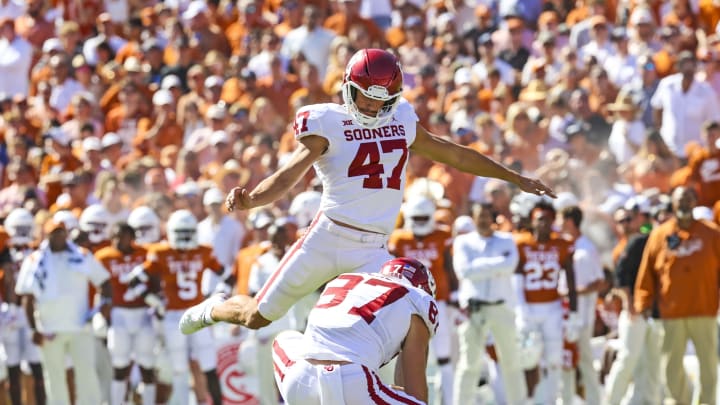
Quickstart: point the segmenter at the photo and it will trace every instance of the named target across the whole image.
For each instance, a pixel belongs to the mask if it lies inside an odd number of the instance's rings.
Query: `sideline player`
[[[252,191],[237,186],[229,194],[226,201],[227,209],[248,209],[269,204],[285,195],[305,174],[312,164],[323,183],[323,190],[320,211],[304,234],[287,253],[272,276],[255,297],[237,295],[225,301],[217,294],[184,314],[179,327],[188,334],[219,321],[235,323],[254,329],[262,327],[284,315],[293,304],[339,274],[346,272],[376,272],[391,256],[387,250],[388,235],[392,232],[402,201],[405,184],[405,171],[409,150],[475,175],[499,178],[515,184],[523,191],[553,196],[552,191],[540,181],[522,176],[478,152],[429,133],[421,126],[411,104],[402,98],[403,73],[396,57],[387,51],[376,49],[362,49],[352,57],[346,69],[343,86],[344,105],[330,103],[305,106],[297,111],[294,127],[298,146],[286,165],[264,180]]]
[[[126,299],[125,294],[129,286],[123,282],[135,267],[143,264],[147,254],[145,249],[135,244],[135,230],[126,223],[116,223],[113,227],[111,235],[111,245],[98,251],[95,255],[111,275],[112,298],[111,323],[108,330],[108,340],[107,345],[111,355],[113,370],[113,380],[111,386],[110,405],[120,405],[125,403],[127,391],[127,380],[130,375],[133,360],[139,365],[143,383],[142,398],[142,405],[155,405],[156,394],[154,369],[155,361],[154,351],[156,338],[152,323],[150,309],[141,297],[131,300]]]
[[[276,338],[273,344],[273,361],[276,381],[286,403],[299,404],[419,404],[427,400],[428,393],[425,373],[429,342],[438,325],[438,312],[434,297],[434,281],[431,274],[421,262],[407,258],[396,258],[385,263],[378,274],[345,273],[328,283],[316,306],[311,312],[305,333],[284,332]],[[398,386],[389,386],[382,383],[377,373],[378,369],[398,354],[395,382]]]

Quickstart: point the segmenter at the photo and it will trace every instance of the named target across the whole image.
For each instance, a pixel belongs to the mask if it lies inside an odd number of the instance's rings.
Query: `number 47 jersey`
[[[376,371],[398,354],[409,330],[412,315],[418,315],[423,319],[432,336],[438,326],[438,310],[434,299],[424,291],[396,279],[378,274],[344,273],[328,283],[316,306],[310,313],[306,331],[303,358],[322,360],[342,360],[364,365]]]
[[[314,164],[314,168],[324,187],[320,210],[333,219],[368,230],[385,234],[392,232],[401,205],[405,183],[405,172],[408,156],[408,149],[415,139],[418,118],[412,106],[404,98],[399,103],[392,120],[386,125],[371,129],[359,125],[342,105],[329,103],[311,105],[301,108],[297,113],[294,125],[295,137],[299,140],[308,135],[317,135],[327,139],[329,145],[327,150]]]

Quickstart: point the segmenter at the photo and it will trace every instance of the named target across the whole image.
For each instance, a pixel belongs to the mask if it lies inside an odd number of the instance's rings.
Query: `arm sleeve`
[[[24,259],[24,260],[19,271],[14,289],[16,295],[29,295],[33,294],[34,277],[33,279],[31,270],[34,265],[35,259],[34,254]]]
[[[619,287],[623,287],[633,289],[637,277],[637,272],[641,263],[645,246],[647,241],[647,237],[636,237],[629,241],[623,253],[620,257],[616,266],[615,273],[616,285]]]
[[[97,287],[101,285],[110,278],[110,275],[103,265],[91,254],[86,254],[85,264],[89,271],[88,275],[92,284]]]
[[[637,312],[642,312],[647,309],[652,308],[655,297],[655,280],[654,273],[657,250],[659,246],[659,233],[652,231],[644,250],[638,272],[637,278],[634,287],[634,307]]]
[[[293,129],[295,134],[295,139],[299,140],[308,135],[318,135],[323,136],[322,125],[321,119],[323,110],[314,105],[308,105],[310,106],[305,106],[299,109],[295,116],[295,120],[293,125]]]

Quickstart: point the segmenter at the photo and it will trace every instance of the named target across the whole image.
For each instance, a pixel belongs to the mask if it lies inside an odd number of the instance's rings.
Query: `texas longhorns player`
[[[111,275],[112,302],[111,321],[107,336],[107,345],[110,352],[113,369],[113,377],[110,393],[110,405],[120,405],[125,403],[128,379],[133,361],[139,365],[144,387],[142,391],[142,405],[155,405],[155,377],[154,372],[155,356],[154,351],[156,338],[153,328],[150,310],[142,297],[127,300],[128,278],[133,269],[143,263],[147,255],[147,251],[134,243],[135,230],[126,223],[117,223],[112,230],[111,246],[99,250],[95,255]]]
[[[204,270],[209,269],[217,273],[224,282],[228,282],[230,272],[215,259],[212,253],[212,248],[199,245],[197,241],[197,220],[189,210],[177,210],[169,217],[167,225],[167,242],[151,245],[144,263],[132,272],[131,279],[144,283],[149,281],[156,286],[160,286],[167,302],[163,326],[167,348],[172,362],[173,370],[173,391],[179,395],[173,395],[180,403],[187,404],[189,399],[189,362],[191,357],[197,361],[207,380],[208,388],[214,404],[223,403],[220,385],[216,370],[216,354],[212,332],[207,329],[191,336],[184,336],[178,329],[179,319],[185,310],[203,301],[201,290],[201,281]]]
[[[46,399],[40,353],[38,348],[32,341],[32,334],[25,313],[20,306],[20,300],[15,294],[14,289],[17,276],[23,261],[31,252],[35,243],[34,236],[35,222],[31,212],[23,208],[15,208],[8,215],[4,223],[5,230],[0,234],[2,270],[4,274],[3,281],[7,310],[1,316],[6,319],[0,330],[0,338],[5,350],[9,381],[10,397],[12,405],[18,405],[22,404],[21,391],[21,360],[29,363],[33,378],[34,393],[37,403],[44,403]]]
[[[577,324],[577,301],[572,258],[574,245],[553,232],[551,228],[555,218],[555,210],[551,204],[541,201],[531,211],[531,233],[518,234],[516,241],[520,258],[516,272],[516,283],[518,302],[518,321],[521,332],[538,331],[542,336],[544,348],[542,366],[546,371],[541,385],[544,390],[536,390],[533,395],[535,403],[551,404],[555,402],[559,394],[561,371],[563,363],[563,320],[562,297],[558,291],[560,272],[564,272],[567,283],[569,306],[568,324]]]
[[[390,404],[425,404],[428,396],[425,371],[429,341],[438,327],[438,311],[434,298],[434,282],[431,274],[420,261],[408,258],[396,258],[384,263],[379,274],[355,273],[344,273],[328,283],[310,316],[305,334],[287,331],[280,334],[273,343],[273,364],[275,368],[275,380],[287,404],[353,405]],[[398,355],[394,386],[385,385],[377,374],[379,368]]]
[[[436,282],[436,300],[438,307],[439,328],[436,334],[432,340],[433,350],[436,356],[440,372],[443,403],[452,405],[453,375],[454,371],[451,362],[451,342],[450,325],[447,307],[450,293],[450,279],[455,280],[455,274],[452,268],[452,260],[450,256],[450,249],[452,242],[452,236],[450,232],[437,227],[434,218],[436,207],[433,201],[423,196],[417,196],[407,201],[403,209],[404,222],[407,228],[395,230],[390,237],[388,247],[390,253],[397,257],[408,257],[416,259],[425,265],[431,272]]]

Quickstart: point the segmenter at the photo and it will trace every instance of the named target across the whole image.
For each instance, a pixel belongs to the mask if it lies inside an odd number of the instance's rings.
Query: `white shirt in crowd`
[[[283,41],[280,53],[286,59],[291,59],[294,54],[301,51],[308,61],[318,69],[319,77],[324,79],[327,68],[330,52],[330,45],[335,37],[333,32],[319,26],[310,32],[306,26],[303,25],[290,31],[286,36]]]
[[[620,119],[613,123],[611,133],[608,139],[608,147],[618,164],[626,164],[636,155],[630,144],[640,148],[645,138],[645,133],[646,129],[644,124],[640,119],[630,122]]]
[[[61,112],[65,112],[70,103],[73,96],[78,93],[85,90],[81,84],[72,78],[68,78],[61,84],[54,84],[51,93],[49,102],[50,106]]]
[[[16,36],[11,43],[4,39],[0,40],[0,92],[5,93],[10,96],[18,94],[27,95],[29,87],[29,74],[32,61],[32,56],[33,52],[32,45],[20,36]]]
[[[489,237],[482,237],[476,230],[456,237],[453,244],[453,265],[459,281],[458,298],[461,305],[466,305],[470,299],[474,299],[493,302],[500,300],[511,306],[515,305],[515,294],[512,284],[512,276],[520,259],[515,242],[510,234],[502,232],[495,232]]]
[[[16,19],[24,14],[25,10],[25,1],[17,0],[2,0],[0,3],[0,19],[7,18]]]
[[[598,280],[604,279],[604,273],[602,267],[602,262],[598,251],[592,241],[583,234],[575,242],[574,246],[573,263],[576,288],[583,288]],[[578,294],[577,305],[577,311],[583,327],[587,327],[594,324],[595,318],[595,310],[598,296],[597,292],[585,294]],[[559,290],[563,291],[567,291],[566,279],[562,276]]]
[[[203,245],[212,246],[215,257],[223,266],[230,267],[233,265],[236,255],[240,248],[245,232],[243,225],[236,220],[228,216],[223,216],[219,223],[214,223],[209,216],[198,223],[197,233],[199,243]]]
[[[608,56],[603,66],[607,73],[610,81],[616,86],[620,88],[630,83],[635,78],[639,76],[639,70],[637,64],[637,59],[635,55],[631,54],[626,55],[615,54]]]
[[[24,260],[19,273],[15,289],[17,295],[31,295],[35,298],[36,318],[38,330],[46,334],[65,332],[77,332],[82,330],[86,324],[89,313],[88,290],[90,282],[97,287],[109,279],[110,275],[91,253],[76,248],[60,252],[52,252],[44,248],[45,242],[41,247]],[[43,264],[38,264],[39,259]]]
[[[660,134],[671,151],[680,158],[686,157],[685,146],[691,142],[701,143],[701,127],[704,122],[711,120],[720,120],[720,111],[717,98],[711,86],[704,82],[693,81],[687,92],[683,93],[682,88],[682,74],[678,73],[669,76],[661,80],[656,91],[651,100],[651,106],[655,109],[662,109],[662,125],[660,129]]]

